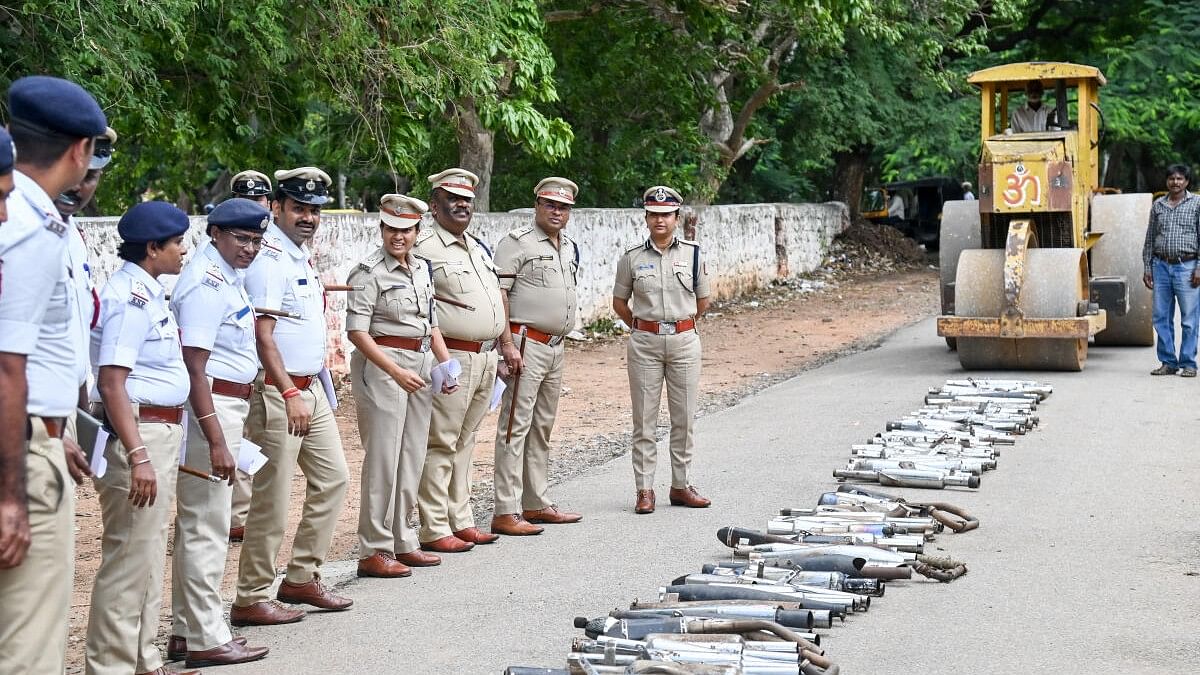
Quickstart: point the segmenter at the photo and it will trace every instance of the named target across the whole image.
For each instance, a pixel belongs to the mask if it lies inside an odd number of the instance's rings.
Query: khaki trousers
[[[270,599],[269,590],[275,578],[275,563],[287,524],[292,480],[298,465],[306,480],[306,493],[300,520],[294,537],[292,558],[287,567],[286,580],[295,584],[307,583],[314,579],[329,550],[348,485],[348,470],[335,418],[318,378],[314,377],[309,388],[301,392],[300,399],[308,405],[312,415],[307,436],[297,437],[288,433],[284,400],[277,388],[263,384],[264,375],[261,371],[254,384],[247,423],[249,439],[261,446],[269,461],[254,476],[252,499],[240,558],[236,605],[244,607]]]
[[[100,675],[152,672],[164,664],[155,642],[159,625],[168,530],[175,493],[183,431],[181,425],[149,422],[139,424],[139,431],[156,474],[157,492],[154,506],[136,508],[129,500],[130,470],[125,447],[118,441],[109,443],[106,452],[108,467],[104,477],[95,480],[103,519],[102,560],[94,581],[86,643],[86,673]]]
[[[47,436],[45,428],[39,418],[31,418],[33,433],[25,456],[27,506],[31,535],[31,542],[24,561],[16,568],[0,570],[0,674],[11,675],[30,673],[64,673],[65,655],[74,566],[74,497],[61,440]]]
[[[495,501],[494,514],[518,514],[523,510],[540,510],[554,504],[547,496],[550,437],[554,424],[562,386],[565,346],[562,342],[552,347],[527,338],[515,404],[511,383],[505,391],[497,427],[494,469]],[[511,441],[506,442],[510,409],[513,409]],[[519,344],[521,337],[515,336]]]
[[[365,451],[361,477],[360,506],[358,529],[360,559],[379,553],[409,553],[419,548],[418,532],[407,523],[412,510],[416,505],[416,495],[425,459],[433,395],[429,382],[434,359],[432,354],[393,348],[381,348],[397,365],[418,373],[427,383],[427,387],[409,394],[387,374],[356,351],[351,356],[351,380],[358,416],[358,427]]]
[[[244,527],[248,515],[253,486],[253,477],[237,469],[235,473],[235,480],[232,488],[231,513],[229,528],[238,527]]]
[[[191,651],[207,650],[228,643],[233,635],[223,617],[223,605],[220,593],[228,552],[228,527],[232,488],[226,482],[216,483],[182,473],[177,486],[177,511],[173,552],[172,581],[173,635],[185,638]],[[249,401],[213,393],[212,400],[225,443],[236,461],[249,408]],[[190,421],[187,435],[186,464],[207,473],[212,470],[210,448],[190,404],[188,410]]]
[[[496,352],[473,353],[450,349],[451,357],[457,359],[462,366],[458,390],[449,395],[436,394],[433,401],[427,452],[418,493],[418,504],[421,518],[420,541],[425,542],[434,541],[475,525],[470,503],[471,489],[470,477],[472,456],[478,428],[488,410],[496,376],[498,356]]]
[[[693,447],[693,426],[698,400],[701,364],[701,342],[695,330],[675,335],[659,335],[635,329],[631,334],[627,346],[627,369],[630,385],[633,418],[632,459],[636,488],[640,490],[654,488],[657,444],[655,436],[663,386],[665,380],[670,418],[670,450],[672,470],[671,487],[687,488]]]

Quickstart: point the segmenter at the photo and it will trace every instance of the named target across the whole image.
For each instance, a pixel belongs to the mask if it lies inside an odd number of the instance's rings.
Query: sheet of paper
[[[268,459],[261,451],[261,447],[247,439],[243,438],[240,443],[237,461],[238,469],[247,474],[252,476],[267,463]]]
[[[187,463],[186,458],[188,433],[189,427],[189,418],[188,411],[185,409],[182,413],[181,421],[182,431],[182,435],[181,444],[179,450],[179,464],[183,465]]]
[[[107,461],[105,455],[106,446],[109,439],[109,433],[102,427],[97,429],[94,444],[91,453],[91,462],[90,466],[93,476],[97,478],[101,478],[105,475],[107,468]]]
[[[432,386],[435,394],[440,394],[446,379],[446,374],[441,366],[435,366],[432,372]],[[445,369],[449,371],[451,385],[456,384],[458,376],[462,374],[462,367],[460,363],[457,359],[451,359]]]
[[[325,392],[327,399],[332,410],[337,410],[338,406],[338,402],[331,374],[328,368],[324,366],[318,374],[319,379]]]
[[[499,405],[502,399],[503,393],[507,386],[501,377],[497,377],[495,381],[490,404],[489,411],[495,410]]]

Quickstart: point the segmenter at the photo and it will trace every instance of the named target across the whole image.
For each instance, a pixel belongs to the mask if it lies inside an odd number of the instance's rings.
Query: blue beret
[[[217,205],[208,216],[208,225],[224,229],[241,229],[256,232],[265,232],[270,221],[270,212],[258,202],[243,198],[231,198]]]
[[[0,175],[5,175],[12,172],[15,164],[16,152],[10,135],[6,129],[0,126]]]
[[[118,233],[123,241],[135,243],[158,241],[175,237],[187,231],[189,227],[189,219],[185,213],[170,203],[159,201],[151,201],[137,204],[126,212],[118,221]]]
[[[8,93],[8,107],[12,121],[44,131],[49,131],[76,138],[104,136],[107,126],[107,118],[93,97],[80,86],[72,82],[58,78],[43,76],[27,76],[13,82]]]

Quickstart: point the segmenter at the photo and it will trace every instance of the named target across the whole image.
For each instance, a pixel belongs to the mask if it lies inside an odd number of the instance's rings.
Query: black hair
[[[1191,179],[1191,170],[1188,165],[1181,163],[1170,164],[1167,168],[1165,176],[1169,178],[1173,174],[1180,174],[1184,179],[1190,183]]]
[[[123,241],[118,248],[118,257],[126,261],[136,264],[142,263],[148,256],[149,245],[154,244],[160,248],[164,247],[177,237],[169,237],[151,242],[133,242]]]
[[[30,124],[14,118],[10,123],[9,130],[16,148],[19,162],[23,164],[29,164],[39,169],[49,169],[66,154],[70,147],[85,137],[72,137]]]

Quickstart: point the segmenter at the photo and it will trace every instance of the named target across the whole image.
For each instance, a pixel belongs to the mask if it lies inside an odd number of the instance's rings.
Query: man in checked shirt
[[[1197,266],[1197,255],[1200,250],[1200,197],[1187,191],[1191,175],[1190,167],[1182,164],[1172,164],[1166,171],[1167,195],[1156,200],[1152,207],[1143,250],[1144,273],[1143,282],[1153,293],[1153,322],[1157,337],[1157,355],[1161,365],[1152,371],[1151,375],[1173,375],[1178,373],[1185,377],[1196,377],[1197,328],[1200,323],[1200,270]],[[1179,306],[1182,333],[1178,356],[1175,351],[1174,318],[1176,302]]]

